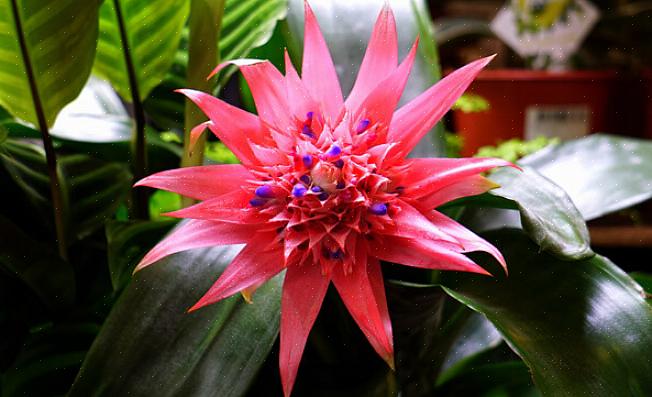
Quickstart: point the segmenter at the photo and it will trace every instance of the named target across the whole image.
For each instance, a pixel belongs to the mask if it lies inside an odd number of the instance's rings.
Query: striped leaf
[[[98,11],[100,0],[0,0],[0,104],[15,116],[35,124],[37,120],[26,70],[27,58],[32,68],[36,86],[48,125],[52,125],[59,111],[79,94],[89,75],[95,54],[95,49],[98,32]],[[23,57],[19,37],[23,37],[28,58]],[[15,20],[16,10],[21,20]],[[17,28],[19,24],[22,28],[20,33]]]
[[[219,43],[220,57],[221,61],[247,57],[252,50],[268,42],[272,35],[278,21],[284,18],[287,12],[287,0],[227,0],[224,13]],[[184,29],[181,42],[172,66],[164,82],[145,103],[145,107],[149,116],[162,128],[183,128],[184,101],[182,96],[171,92],[175,89],[186,87],[186,67],[188,60],[187,46],[188,40],[188,30]],[[220,75],[219,85],[223,86],[226,81],[236,69],[230,68]]]
[[[188,16],[189,0],[106,0],[100,10],[100,28],[94,72],[110,82],[123,99],[131,102],[131,94],[126,61],[121,37],[120,26],[124,27],[127,39],[127,48],[132,62],[140,100],[144,100],[155,86],[164,79],[174,60],[181,38],[181,32]],[[116,5],[118,5],[122,19],[118,20]]]
[[[82,238],[102,226],[114,213],[129,189],[131,176],[125,165],[121,163],[101,161],[82,154],[60,155],[57,168],[61,182],[64,201],[64,217],[70,238]],[[16,184],[25,192],[28,199],[45,215],[51,211],[48,174],[44,153],[40,147],[12,140],[8,140],[3,143],[0,161]]]

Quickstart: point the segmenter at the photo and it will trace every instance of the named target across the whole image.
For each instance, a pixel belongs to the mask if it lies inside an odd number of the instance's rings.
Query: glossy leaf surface
[[[645,302],[642,290],[634,281],[606,258],[597,255],[590,259],[568,263],[541,252],[521,231],[505,230],[486,235],[505,255],[510,273],[508,277],[498,276],[494,278],[462,274],[444,273],[443,284],[454,298],[485,315],[497,328],[514,351],[521,356],[532,372],[535,383],[545,396],[576,396],[580,395],[613,396],[617,395],[646,396],[652,392],[652,363],[644,352],[652,351],[652,306]],[[486,261],[479,261],[482,265],[492,266]]]
[[[124,100],[131,101],[131,95],[127,65],[123,51],[123,44],[127,47],[133,64],[140,100],[144,100],[155,86],[161,83],[174,61],[175,55],[181,39],[181,32],[188,16],[189,0],[162,0],[154,1],[142,0],[106,0],[100,10],[100,32],[97,47],[97,55],[93,71],[109,81]],[[128,43],[121,43],[120,24],[124,27]],[[122,18],[120,21],[115,6],[116,1],[120,9]]]
[[[101,2],[97,0],[80,1],[72,0],[0,0],[0,104],[16,116],[34,124],[38,124],[26,69],[26,60],[21,49],[19,35],[23,36],[29,60],[47,124],[52,125],[59,111],[79,94],[89,75],[95,54],[95,47],[98,34],[98,9]],[[18,33],[14,10],[17,6],[22,31]]]
[[[584,218],[590,220],[615,211],[635,205],[652,197],[652,142],[642,140],[602,134],[595,134],[587,137],[555,145],[522,159],[520,163],[536,169],[540,173],[554,182],[566,191]]]
[[[117,302],[94,343],[70,392],[70,396],[154,395],[159,396],[242,396],[268,354],[277,336],[280,314],[280,287],[282,275],[271,280],[256,292],[253,304],[246,304],[241,296],[237,295],[192,313],[187,313],[187,309],[201,297],[236,254],[239,247],[232,246],[189,251],[171,256],[136,274]]]
[[[512,169],[500,169],[490,175],[490,179],[500,184],[500,188],[492,190],[489,194],[511,200],[515,202],[520,213],[522,226],[536,243],[543,249],[563,258],[574,259],[580,259],[589,257],[593,255],[590,245],[590,240],[588,230],[581,215],[565,192],[551,181],[532,169],[526,167],[522,172]],[[502,226],[508,226],[515,219],[502,211],[483,215],[488,221],[496,223],[504,222]]]

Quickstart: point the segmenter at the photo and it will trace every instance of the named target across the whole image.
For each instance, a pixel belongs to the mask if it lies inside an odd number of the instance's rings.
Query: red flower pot
[[[481,72],[467,92],[476,94],[487,100],[491,106],[489,110],[472,113],[454,112],[453,117],[456,130],[464,138],[463,156],[473,155],[480,147],[513,138],[530,138],[538,135],[559,136],[563,138],[573,138],[593,132],[604,131],[613,131],[613,116],[609,110],[614,97],[612,93],[616,87],[616,71],[580,71],[554,72],[523,70],[489,70]]]

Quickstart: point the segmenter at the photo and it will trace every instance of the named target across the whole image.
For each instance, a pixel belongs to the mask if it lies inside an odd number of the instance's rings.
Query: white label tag
[[[534,105],[526,108],[525,117],[525,136],[526,140],[532,139],[540,136],[553,137],[557,137],[561,139],[572,139],[581,137],[587,135],[590,131],[590,110],[588,106],[584,105],[562,105],[548,106]]]
[[[575,53],[586,36],[599,18],[599,10],[587,0],[513,0],[500,10],[490,25],[492,31],[502,40],[522,57],[533,57],[549,56],[552,65],[563,65],[568,58]]]

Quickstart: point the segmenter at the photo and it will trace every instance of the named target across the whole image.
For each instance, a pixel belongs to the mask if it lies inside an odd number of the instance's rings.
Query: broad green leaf
[[[585,219],[590,220],[615,211],[635,205],[652,197],[652,141],[598,134],[552,146],[521,160],[522,164],[532,167],[566,191]]]
[[[118,291],[128,284],[132,277],[132,273],[139,260],[167,233],[176,222],[176,220],[171,219],[163,221],[134,221],[128,222],[110,221],[107,225],[106,229],[107,247],[107,256],[111,280],[114,290]]]
[[[189,0],[160,0],[156,1],[140,0],[106,0],[100,10],[100,32],[97,47],[97,55],[93,71],[109,81],[124,100],[131,102],[132,98],[129,80],[128,68],[123,50],[125,44],[130,56],[135,76],[140,100],[144,100],[155,86],[161,83],[172,65],[181,39],[181,32],[188,16]],[[124,28],[128,43],[122,42],[120,28]],[[122,19],[118,19],[116,4],[119,8]]]
[[[342,0],[334,0],[311,3],[333,58],[343,92],[346,96],[352,88],[376,19],[383,5],[383,1],[369,0],[358,1]],[[416,97],[437,81],[439,72],[433,35],[434,34],[426,4],[423,0],[391,0],[389,3],[395,15],[398,35],[399,59],[403,59],[407,54],[416,37],[421,34],[421,50],[412,70],[399,106]],[[303,42],[303,0],[289,0],[288,23],[294,39]],[[417,157],[440,155],[444,152],[442,137],[429,134],[423,138],[412,154]]]
[[[2,230],[2,238],[0,238],[0,268],[27,284],[34,293],[50,308],[59,308],[71,304],[74,299],[76,286],[74,270],[70,264],[61,260],[52,248],[31,238],[18,227],[8,219],[0,215],[0,230]]]
[[[438,395],[435,391],[437,381],[443,377],[450,377],[459,365],[482,353],[501,344],[502,338],[493,325],[483,316],[452,300],[444,293],[439,285],[426,285],[401,282],[393,280],[386,284],[388,300],[394,335],[397,368],[396,375],[402,391],[408,395]]]
[[[242,396],[268,354],[279,333],[281,276],[273,278],[256,292],[253,304],[248,304],[238,295],[191,313],[186,312],[207,290],[239,250],[233,246],[189,251],[171,256],[137,273],[114,307],[93,345],[68,396],[154,395],[159,396]]]
[[[98,11],[100,0],[77,1],[73,0],[0,0],[0,104],[16,116],[37,125],[37,118],[25,64],[28,59],[34,76],[34,84],[38,92],[47,124],[52,125],[59,111],[79,94],[89,75],[95,54],[95,48],[98,35]],[[23,37],[28,58],[22,54],[19,37]],[[22,32],[17,31],[17,21],[14,17],[17,9]]]
[[[442,283],[449,294],[461,302],[483,314],[495,325],[512,348],[530,368],[536,385],[546,396],[648,396],[652,394],[652,363],[646,353],[652,351],[652,306],[645,302],[642,288],[606,258],[597,255],[590,259],[569,263],[542,252],[520,230],[503,230],[485,235],[505,256],[509,270],[509,276],[490,277],[448,272],[444,274]],[[478,258],[479,263],[490,268],[490,259]]]
[[[119,97],[107,82],[92,75],[86,85],[76,99],[63,108],[50,134],[56,138],[62,140],[100,144],[107,144],[121,142],[129,142],[132,134],[132,120]]]
[[[508,361],[497,363],[474,363],[454,378],[448,380],[436,389],[436,396],[447,397],[467,396],[486,397],[506,397],[510,396],[527,397],[538,397],[542,395],[533,384],[527,366],[521,361]]]
[[[644,290],[646,294],[646,298],[648,301],[652,301],[652,274],[640,272],[629,273],[630,275]]]
[[[580,259],[589,257],[593,255],[590,245],[588,229],[582,217],[566,193],[559,187],[549,180],[530,168],[524,167],[522,172],[510,168],[500,169],[490,175],[490,179],[500,184],[500,188],[492,190],[489,194],[511,200],[515,202],[520,213],[522,226],[536,243],[543,249],[561,257],[571,259]],[[510,218],[502,218],[500,214],[496,212],[497,216],[489,221],[502,223],[503,227],[510,222]]]
[[[226,4],[222,24],[219,43],[220,57],[222,61],[248,57],[252,50],[266,43],[271,37],[277,22],[285,17],[287,10],[287,0],[226,0]],[[161,127],[169,129],[174,128],[183,129],[184,99],[181,95],[174,93],[174,89],[186,87],[186,68],[188,60],[187,46],[188,36],[188,30],[184,29],[182,33],[183,38],[175,56],[174,63],[163,83],[155,89],[154,94],[144,102],[145,108],[149,116]],[[237,69],[228,67],[219,77],[219,88],[223,87],[226,81]]]
[[[73,238],[83,238],[104,224],[114,213],[130,187],[131,176],[125,164],[101,161],[82,154],[60,155],[57,164],[61,182],[64,200],[64,220],[68,225],[67,229]],[[8,140],[3,146],[4,152],[0,154],[0,161],[12,178],[23,190],[30,201],[43,211],[47,211],[51,206],[49,191],[49,183],[44,153],[39,146]]]

